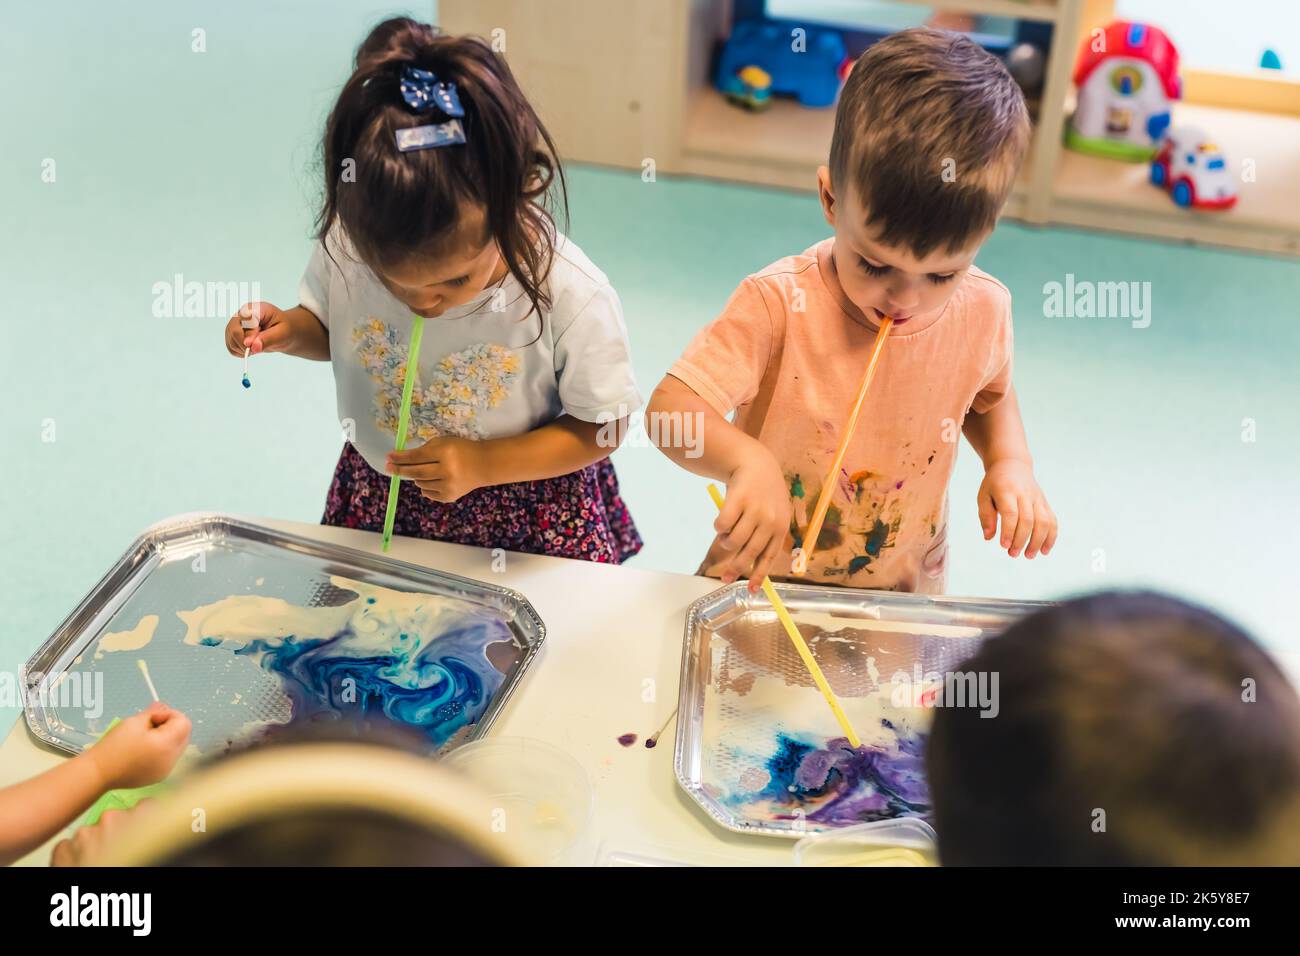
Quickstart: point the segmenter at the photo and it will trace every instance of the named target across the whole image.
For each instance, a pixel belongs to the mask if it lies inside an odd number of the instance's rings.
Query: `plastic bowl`
[[[543,864],[570,862],[566,857],[587,838],[593,814],[594,794],[586,771],[570,754],[542,741],[520,737],[499,737],[480,740],[455,749],[442,762],[470,780],[489,796],[492,813],[487,825],[503,839],[519,840],[526,852]]]
[[[937,854],[935,830],[923,821],[912,817],[870,823],[809,835],[794,845],[795,866],[840,867],[889,866],[935,866]]]

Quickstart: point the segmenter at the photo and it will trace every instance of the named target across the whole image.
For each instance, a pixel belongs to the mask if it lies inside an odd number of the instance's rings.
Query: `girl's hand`
[[[245,348],[251,348],[252,355],[264,352],[293,352],[293,326],[286,318],[286,313],[269,302],[251,302],[244,304],[228,323],[225,335],[227,349],[233,356],[243,359]],[[241,322],[255,322],[255,328],[244,328]]]
[[[451,503],[478,488],[491,484],[486,443],[457,437],[437,437],[415,448],[389,452],[387,458],[387,473],[412,479],[424,497],[437,502]]]
[[[1028,560],[1040,553],[1047,555],[1056,542],[1058,527],[1057,520],[1033,475],[1032,468],[1027,462],[1015,459],[1005,459],[989,465],[978,493],[979,516],[986,541],[993,538],[1001,518],[1000,547],[1006,548],[1012,558],[1018,557],[1022,551]]]
[[[123,720],[106,733],[100,741],[85,751],[84,756],[98,768],[105,790],[139,787],[155,783],[165,778],[172,770],[189,740],[191,727],[187,716],[161,703],[155,701],[149,708]]]
[[[779,463],[769,451],[761,449],[745,459],[728,478],[725,503],[715,522],[716,544],[732,556],[720,562],[707,573],[717,573],[725,584],[747,575],[751,593],[759,590],[774,561],[783,550],[791,519],[792,506]]]

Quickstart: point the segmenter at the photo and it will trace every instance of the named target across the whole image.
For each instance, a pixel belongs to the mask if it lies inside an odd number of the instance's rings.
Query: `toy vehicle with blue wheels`
[[[729,98],[751,108],[762,108],[772,95],[793,95],[802,106],[822,108],[832,106],[837,98],[840,85],[839,68],[846,55],[843,37],[836,31],[806,26],[787,21],[745,20],[737,23],[721,52],[715,74],[715,86]],[[767,87],[752,82],[766,77]]]
[[[760,67],[750,65],[743,68],[720,84],[720,89],[729,101],[739,106],[756,111],[766,108],[771,102],[771,76]]]
[[[1150,183],[1167,190],[1179,207],[1220,210],[1230,208],[1238,201],[1236,185],[1223,152],[1199,130],[1183,128],[1168,131],[1150,167]]]

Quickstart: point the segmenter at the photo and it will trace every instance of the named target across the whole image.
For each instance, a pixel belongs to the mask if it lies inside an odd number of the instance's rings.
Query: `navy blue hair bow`
[[[431,72],[408,64],[403,70],[400,82],[401,95],[408,106],[416,113],[424,113],[436,108],[449,117],[464,117],[464,111],[459,100],[455,84],[441,81]]]
[[[408,107],[417,114],[437,111],[450,118],[443,122],[397,130],[395,134],[396,144],[400,152],[434,148],[465,143],[464,128],[459,118],[465,116],[454,83],[440,81],[432,72],[408,64],[403,70],[400,81],[401,95]]]

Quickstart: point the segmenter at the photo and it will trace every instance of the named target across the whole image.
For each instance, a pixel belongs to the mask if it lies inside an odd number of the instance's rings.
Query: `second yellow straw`
[[[815,683],[827,702],[851,746],[855,748],[860,747],[860,741],[823,673],[768,576],[763,577],[762,590],[773,607],[785,630]],[[719,510],[723,509],[725,501],[717,486],[711,483],[708,487],[709,494]]]

